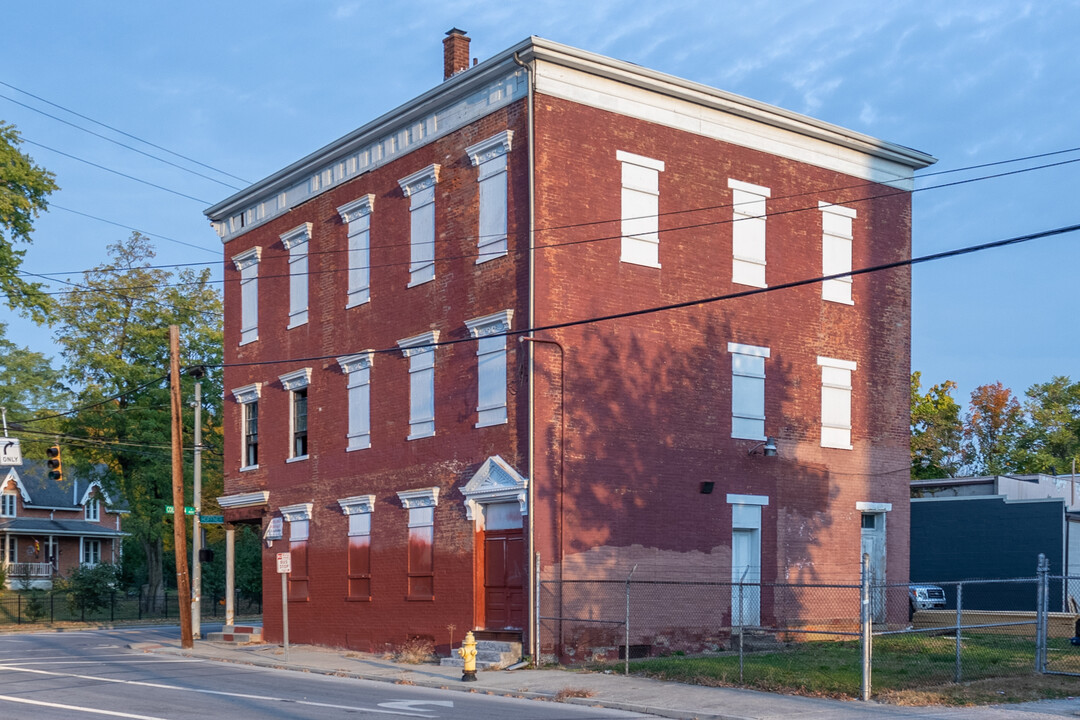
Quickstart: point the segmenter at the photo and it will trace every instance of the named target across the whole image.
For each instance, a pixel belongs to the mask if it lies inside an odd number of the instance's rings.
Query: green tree
[[[170,324],[180,328],[182,366],[220,366],[222,348],[220,293],[210,285],[210,270],[173,272],[150,266],[155,254],[149,240],[136,232],[126,240],[109,246],[109,260],[85,273],[80,288],[58,301],[56,330],[67,372],[83,382],[77,405],[87,407],[69,422],[68,433],[100,442],[79,451],[80,468],[99,463],[109,468],[104,481],[109,492],[122,496],[131,511],[123,524],[145,551],[146,597],[157,606],[164,598],[163,555],[171,545],[171,522],[164,517],[164,507],[172,502],[170,450],[171,431],[169,394],[167,384]],[[210,411],[204,417],[204,443],[220,445],[221,390],[220,373],[214,369],[203,380],[203,398]],[[184,448],[191,448],[193,380],[185,374],[181,379],[184,399]],[[221,463],[204,465],[204,496],[215,497],[221,485]],[[191,453],[186,453],[186,476],[191,477]]]
[[[50,297],[44,294],[41,284],[27,281],[17,275],[25,252],[19,245],[30,245],[34,219],[43,211],[47,210],[47,197],[58,188],[52,173],[34,164],[32,158],[20,151],[21,139],[14,126],[0,121],[0,288],[5,294],[8,307],[29,315],[40,322],[46,318],[50,305]]]
[[[963,462],[961,447],[963,436],[963,424],[961,420],[961,408],[952,395],[956,388],[956,383],[950,380],[934,385],[925,393],[921,392],[921,373],[915,370],[911,376],[911,476],[914,480],[956,476]]]
[[[66,409],[69,405],[71,394],[64,383],[62,373],[52,367],[50,359],[44,355],[20,346],[6,338],[6,325],[0,322],[0,407],[7,408],[7,416],[12,426],[12,434],[21,438],[23,456],[44,456],[44,448],[53,441],[46,433],[59,432],[60,418],[50,418],[40,422],[29,422],[39,417],[52,415],[58,410]]]
[[[1027,399],[1025,406],[1031,421],[1021,441],[1024,457],[1023,470],[1027,472],[1057,473],[1070,473],[1074,462],[1080,463],[1080,382],[1072,382],[1067,376],[1056,376],[1048,382],[1032,385],[1026,392]]]
[[[74,613],[91,615],[109,606],[116,587],[116,582],[119,572],[117,566],[107,563],[100,563],[94,566],[80,565],[72,569],[67,578],[60,583],[62,591],[66,593],[69,609]]]
[[[974,474],[987,475],[1005,474],[1022,471],[1024,464],[1021,440],[1027,428],[1023,411],[1017,398],[1001,382],[978,386],[971,394],[970,409],[964,420],[964,460],[968,471]]]

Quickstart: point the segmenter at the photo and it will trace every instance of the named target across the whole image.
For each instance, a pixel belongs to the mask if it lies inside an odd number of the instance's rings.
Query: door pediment
[[[518,502],[522,516],[528,514],[528,479],[524,477],[499,456],[495,455],[488,458],[460,491],[465,497],[466,515],[468,519],[476,521],[480,516],[479,505],[497,502]]]

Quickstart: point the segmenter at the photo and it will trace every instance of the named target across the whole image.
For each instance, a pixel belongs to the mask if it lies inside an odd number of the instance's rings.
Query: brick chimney
[[[446,32],[447,37],[443,40],[444,46],[444,80],[448,79],[455,75],[468,69],[470,60],[469,47],[471,41],[465,31],[455,28]]]

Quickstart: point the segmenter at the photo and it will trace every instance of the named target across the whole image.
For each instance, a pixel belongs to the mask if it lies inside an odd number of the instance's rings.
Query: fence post
[[[743,576],[738,585],[738,614],[739,650],[739,681],[741,685],[744,681],[744,624],[743,611],[745,607],[744,596],[744,586],[743,582],[746,574],[744,570]]]
[[[861,563],[860,584],[861,606],[860,618],[861,624],[862,676],[861,699],[868,702],[871,694],[872,644],[872,617],[870,605],[870,584],[869,553],[863,553]]]
[[[1049,562],[1045,555],[1040,552],[1038,559],[1036,578],[1037,584],[1036,644],[1035,671],[1041,673],[1045,673],[1046,663],[1048,626]]]
[[[631,579],[637,568],[637,564],[635,564],[627,578],[626,583],[626,590],[625,621],[624,625],[625,633],[624,662],[624,675],[629,676],[630,644],[630,607]]]
[[[115,623],[116,592],[113,590],[110,597],[110,621]]]
[[[960,684],[962,676],[961,654],[962,640],[961,634],[962,620],[962,596],[963,582],[957,582],[955,645],[955,659],[954,682]]]
[[[55,587],[50,593],[50,624],[55,622],[54,610],[55,598]]]
[[[17,625],[21,625],[21,617],[22,613],[21,604],[22,597],[21,593],[17,595]]]

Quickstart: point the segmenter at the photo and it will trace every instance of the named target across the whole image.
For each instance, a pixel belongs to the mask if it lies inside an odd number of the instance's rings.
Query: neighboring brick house
[[[0,553],[9,587],[19,587],[20,579],[28,577],[34,587],[51,587],[53,578],[66,576],[76,566],[119,562],[121,555],[121,517],[128,511],[107,495],[98,479],[86,479],[68,470],[60,481],[50,480],[45,461],[25,460],[22,466],[0,468]]]
[[[274,553],[291,550],[289,632],[292,640],[370,650],[420,634],[442,642],[469,629],[521,632],[532,647],[537,563],[543,579],[637,577],[857,583],[863,547],[890,582],[906,583],[908,571],[910,272],[907,267],[781,289],[775,287],[909,257],[912,172],[933,162],[930,156],[729,93],[534,37],[469,68],[468,37],[453,29],[444,41],[446,82],[205,211],[225,244],[225,514],[227,523],[258,522],[268,543],[263,558],[266,637],[282,637]],[[735,609],[726,608],[747,624],[778,611],[759,599]],[[681,303],[687,307],[554,328],[550,326]],[[561,643],[540,629],[545,654]],[[693,301],[734,293],[742,296],[702,305]]]

